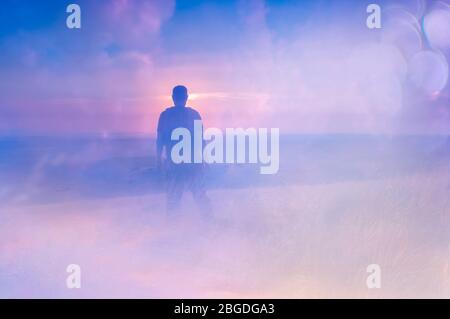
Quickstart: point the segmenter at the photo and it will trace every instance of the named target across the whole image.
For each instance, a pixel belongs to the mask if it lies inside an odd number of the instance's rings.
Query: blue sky
[[[5,0],[0,11],[0,113],[5,120],[0,122],[0,132],[45,132],[53,134],[110,131],[152,133],[158,113],[171,103],[168,97],[172,86],[182,83],[190,88],[195,106],[216,126],[278,126],[290,132],[354,132],[419,131],[433,124],[432,130],[440,131],[446,124],[448,110],[442,107],[448,94],[448,85],[443,82],[448,74],[448,48],[442,35],[447,17],[435,17],[431,14],[448,10],[441,2],[405,1],[379,1],[382,8],[384,27],[380,30],[369,30],[366,26],[368,1],[244,1],[136,1],[122,0],[76,1],[82,8],[82,30],[70,30],[65,26],[67,1],[52,0],[43,2]],[[434,56],[422,56],[411,60],[414,55],[430,49],[423,41],[422,29],[415,27],[424,17],[430,17],[430,33],[442,43],[432,48]],[[424,118],[422,111],[430,104],[437,104],[436,110],[426,115],[433,119],[444,115],[443,123],[414,123]],[[404,126],[402,119],[405,107],[409,107],[408,113],[414,121]],[[434,73],[433,83],[421,83],[422,74]],[[424,92],[410,85],[411,79],[427,87]],[[399,31],[397,20],[409,25]],[[413,105],[405,105],[409,101],[420,101]],[[412,68],[418,74],[408,74]],[[304,123],[299,130],[297,121]]]

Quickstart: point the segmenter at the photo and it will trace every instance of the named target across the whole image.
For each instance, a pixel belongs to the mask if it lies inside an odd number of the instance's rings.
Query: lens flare
[[[391,44],[397,46],[401,51],[404,56],[408,59],[421,50],[423,45],[420,30],[420,24],[417,18],[406,10],[396,9],[392,9],[387,12],[382,32],[381,39],[384,43]]]
[[[428,94],[432,94],[443,89],[446,85],[448,80],[448,64],[444,56],[438,52],[434,51],[421,51],[412,57],[409,63],[409,78],[413,84]]]
[[[450,48],[450,7],[448,7],[447,10],[441,9],[434,10],[432,11],[424,17],[423,24],[424,33],[431,46],[442,49]]]

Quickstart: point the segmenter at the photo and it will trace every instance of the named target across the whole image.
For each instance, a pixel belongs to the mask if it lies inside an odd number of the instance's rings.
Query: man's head
[[[172,93],[172,98],[175,106],[180,107],[184,107],[186,104],[188,97],[188,92],[186,87],[181,85],[174,87]]]

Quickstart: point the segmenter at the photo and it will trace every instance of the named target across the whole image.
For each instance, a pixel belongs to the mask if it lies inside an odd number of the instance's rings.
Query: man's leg
[[[182,176],[176,170],[168,172],[168,176],[167,189],[166,188],[167,193],[167,197],[166,208],[168,213],[175,212],[179,210],[184,189],[184,185]]]
[[[190,189],[193,195],[194,200],[199,210],[204,214],[212,214],[212,207],[211,202],[207,194],[206,189],[203,172],[202,170],[197,170],[199,171],[195,171],[192,177],[190,185]]]
[[[204,214],[211,214],[212,212],[212,207],[211,202],[205,190],[200,190],[196,189],[198,190],[193,190],[193,196],[197,206],[200,211]]]

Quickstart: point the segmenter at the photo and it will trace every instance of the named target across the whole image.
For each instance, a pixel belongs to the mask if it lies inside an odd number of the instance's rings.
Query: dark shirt
[[[170,164],[171,160],[171,151],[173,146],[179,142],[178,140],[173,141],[171,138],[172,131],[177,128],[184,128],[188,129],[191,135],[191,154],[195,153],[194,152],[194,120],[201,120],[201,116],[197,111],[192,108],[188,107],[180,107],[175,106],[168,108],[162,112],[159,118],[157,132],[157,142],[159,147],[164,147],[166,157]]]

